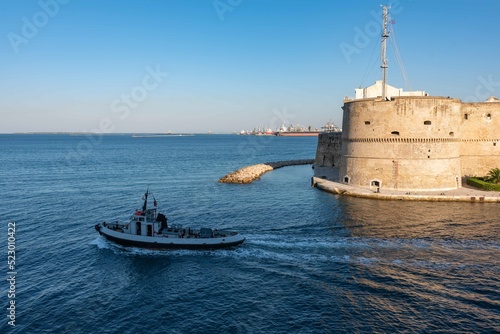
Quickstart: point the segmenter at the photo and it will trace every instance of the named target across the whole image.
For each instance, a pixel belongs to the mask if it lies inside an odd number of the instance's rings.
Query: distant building
[[[364,88],[359,88],[355,89],[355,99],[374,98],[378,97],[382,97],[383,91],[383,80],[378,80],[374,85]],[[401,88],[397,88],[386,84],[386,95],[389,100],[391,97],[410,96],[427,96],[428,94],[424,91],[405,91]]]

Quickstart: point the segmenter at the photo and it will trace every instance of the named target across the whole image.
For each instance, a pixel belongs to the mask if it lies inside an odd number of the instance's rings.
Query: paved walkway
[[[447,191],[410,191],[412,192],[403,191],[380,189],[380,192],[376,192],[370,189],[355,187],[346,184],[330,181],[339,179],[334,169],[322,167],[315,167],[315,175],[312,180],[314,186],[325,191],[337,194],[356,197],[389,200],[435,201],[475,202],[481,202],[500,203],[500,192],[490,191],[485,191],[470,187],[463,180],[464,187]]]

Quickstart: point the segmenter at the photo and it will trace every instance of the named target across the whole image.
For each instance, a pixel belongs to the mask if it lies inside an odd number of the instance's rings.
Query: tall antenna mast
[[[382,17],[382,33],[381,38],[382,36],[381,43],[382,43],[381,48],[381,58],[382,78],[382,97],[384,101],[387,96],[386,88],[387,72],[388,62],[386,56],[386,41],[389,36],[389,31],[388,33],[387,26],[388,10],[391,6],[382,6],[383,10]]]

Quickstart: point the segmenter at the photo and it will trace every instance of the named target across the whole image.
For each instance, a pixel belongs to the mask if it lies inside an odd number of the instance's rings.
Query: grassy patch
[[[467,179],[466,183],[471,186],[479,188],[484,190],[491,191],[500,191],[500,184],[495,184],[487,182],[482,178],[474,177],[470,177],[472,178],[467,178]]]

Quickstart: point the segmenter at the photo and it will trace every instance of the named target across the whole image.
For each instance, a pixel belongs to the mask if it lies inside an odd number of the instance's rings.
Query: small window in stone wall
[[[464,119],[467,120],[468,120],[468,114],[464,114]]]
[[[454,132],[449,132],[449,136],[453,137],[454,136]]]
[[[424,125],[431,125],[431,121],[427,120],[425,122],[424,120]]]
[[[487,114],[487,120],[491,120],[491,114]]]
[[[399,136],[400,135],[399,131],[392,131],[391,134],[395,136]]]
[[[370,125],[371,124],[370,121],[365,121],[365,125]]]
[[[350,180],[349,176],[345,176],[344,179],[344,183],[348,183],[347,184],[351,181]]]

